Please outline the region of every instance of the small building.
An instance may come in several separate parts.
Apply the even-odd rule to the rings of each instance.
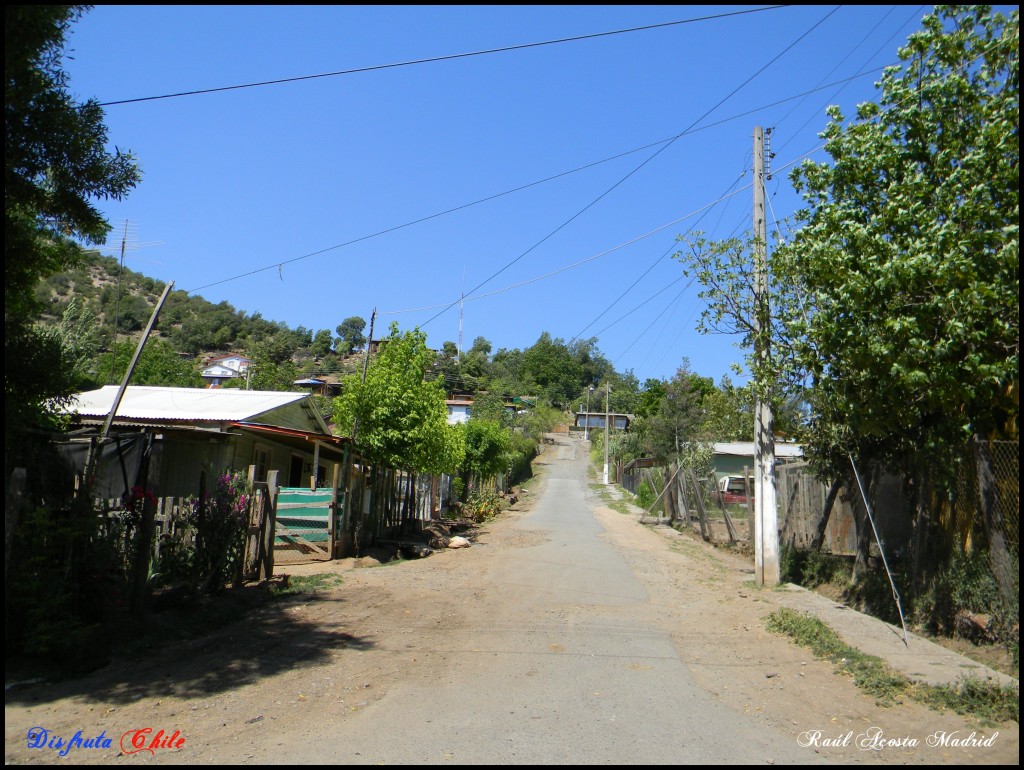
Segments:
[[[605,427],[606,414],[602,412],[580,412],[575,414],[575,420],[573,428],[573,432],[582,432],[598,430],[604,431]],[[611,431],[627,431],[635,416],[631,414],[608,413],[607,417]]]
[[[235,354],[210,359],[207,363],[206,367],[202,370],[201,375],[210,387],[220,387],[225,381],[243,376],[251,364],[251,360],[244,356]]]
[[[341,388],[337,378],[329,375],[322,377],[310,377],[294,381],[293,386],[308,388],[311,394],[328,397],[334,397],[340,394]]]
[[[159,468],[153,481],[160,496],[186,496],[195,494],[201,472],[219,474],[227,469],[242,470],[255,465],[255,481],[265,481],[270,470],[278,471],[279,486],[309,487],[315,474],[318,486],[332,481],[333,466],[343,464],[349,439],[333,436],[307,393],[137,386],[127,386],[112,423],[111,438],[116,442],[147,434],[158,450]],[[116,398],[119,386],[109,386],[76,395],[65,411],[71,416],[76,439],[80,441],[98,433]],[[133,485],[135,475],[127,470],[123,474]],[[118,488],[113,496],[122,494]]]
[[[728,476],[742,476],[745,468],[753,472],[754,464],[755,446],[754,442],[738,442],[718,442],[713,444],[715,473],[718,479]],[[776,464],[794,462],[803,460],[802,446],[794,443],[776,441],[775,446]]]
[[[457,398],[446,399],[446,405],[448,414],[447,421],[448,424],[461,424],[468,421],[471,415],[471,410],[473,403],[473,399]]]

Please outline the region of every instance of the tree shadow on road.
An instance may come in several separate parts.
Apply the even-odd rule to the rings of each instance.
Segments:
[[[369,650],[374,646],[371,639],[342,630],[341,613],[337,612],[346,601],[341,591],[327,591],[311,594],[275,595],[264,587],[250,586],[150,614],[144,634],[136,634],[132,643],[117,645],[111,661],[101,668],[76,678],[63,678],[44,661],[21,662],[7,667],[6,705],[36,705],[70,697],[99,702],[127,703],[146,697],[200,698],[254,684],[263,678],[297,668],[312,668],[329,662],[333,652],[343,649]],[[212,631],[202,618],[215,618],[220,615],[221,622]]]

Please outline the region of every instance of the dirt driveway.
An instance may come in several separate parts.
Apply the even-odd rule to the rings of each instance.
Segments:
[[[254,610],[241,621],[203,638],[163,647],[133,660],[121,660],[81,679],[53,684],[29,684],[7,689],[5,709],[5,762],[11,764],[55,762],[57,748],[30,748],[27,736],[33,728],[44,728],[47,740],[105,737],[110,746],[87,749],[77,745],[61,761],[79,764],[148,762],[218,764],[283,760],[275,751],[285,744],[296,747],[285,761],[296,764],[323,762],[311,740],[328,726],[355,719],[361,711],[395,702],[412,683],[428,686],[453,664],[470,665],[480,650],[451,648],[451,630],[495,625],[494,606],[475,600],[477,580],[497,553],[534,546],[547,535],[531,525],[531,511],[547,484],[543,458],[538,479],[515,507],[475,532],[473,547],[437,552],[426,558],[368,567],[373,561],[351,559],[287,569],[291,575],[331,573],[341,584],[313,595],[285,598]],[[984,727],[952,714],[940,714],[913,703],[881,708],[827,664],[764,628],[763,619],[779,604],[775,593],[754,588],[748,562],[667,528],[653,530],[601,504],[596,493],[590,492],[601,536],[621,552],[647,591],[648,613],[670,633],[674,648],[696,682],[739,719],[766,725],[806,747],[807,763],[1016,764],[1019,756],[1017,724]],[[927,737],[942,732],[993,739],[988,746],[928,747]],[[133,739],[149,741],[163,729],[162,744],[152,752],[131,753]],[[856,745],[859,738],[874,735],[876,746]],[[437,718],[425,708],[423,719]]]

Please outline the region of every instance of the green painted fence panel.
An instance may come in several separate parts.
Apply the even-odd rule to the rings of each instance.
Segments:
[[[313,543],[326,545],[328,541],[330,516],[334,513],[330,506],[334,498],[334,490],[328,487],[311,490],[307,488],[281,488],[278,495],[277,512],[277,530],[275,534],[275,544],[281,546],[294,544],[303,540]]]

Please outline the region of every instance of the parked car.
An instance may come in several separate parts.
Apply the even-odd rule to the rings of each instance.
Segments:
[[[742,476],[723,476],[718,483],[718,488],[723,500],[724,504],[748,504],[747,488],[746,484]]]

